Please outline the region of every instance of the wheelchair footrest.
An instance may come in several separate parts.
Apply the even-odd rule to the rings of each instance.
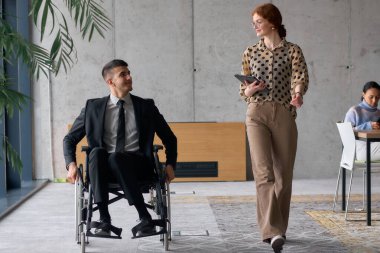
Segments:
[[[115,239],[121,239],[122,228],[119,228],[114,226],[110,224],[107,224],[95,221],[92,221],[89,226],[89,228],[86,233],[87,236],[92,237],[112,238]],[[117,236],[111,235],[100,235],[92,233],[91,230],[91,229],[98,229],[106,229],[115,234]]]
[[[161,234],[165,234],[167,232],[166,227],[166,221],[164,220],[160,220],[156,219],[151,221],[154,226],[156,226],[160,227],[159,231],[156,231],[155,233],[140,235],[142,236],[134,236],[130,238],[135,239],[145,237],[157,235]]]
[[[131,239],[135,239],[139,238],[152,236],[166,233],[166,229],[164,228],[163,227],[160,231],[150,234],[139,236],[135,236],[131,237]]]
[[[98,235],[91,232],[92,231],[87,231],[86,234],[86,236],[91,237],[105,238],[112,239],[122,239],[122,237],[121,236],[107,235]]]

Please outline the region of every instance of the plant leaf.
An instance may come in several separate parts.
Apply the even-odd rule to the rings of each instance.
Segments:
[[[41,7],[43,0],[34,0],[33,2],[32,0],[32,5],[30,14],[28,14],[33,16],[33,20],[34,24],[37,24],[38,16],[40,7]]]
[[[7,161],[10,163],[11,167],[15,170],[20,174],[21,174],[23,165],[19,155],[18,154],[18,153],[13,147],[9,141],[7,136],[3,136],[3,142],[2,147],[3,145],[3,150],[5,150],[6,156]]]
[[[46,0],[41,20],[41,34],[40,39],[41,43],[44,37],[44,34],[46,26],[47,17],[48,17],[49,6],[50,0]]]

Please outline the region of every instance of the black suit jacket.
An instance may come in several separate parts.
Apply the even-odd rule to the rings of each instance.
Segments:
[[[139,135],[139,152],[148,159],[152,167],[154,166],[153,149],[153,141],[155,132],[164,144],[166,151],[166,164],[170,164],[175,168],[177,157],[177,140],[166,121],[157,108],[152,99],[145,99],[131,95],[135,113],[136,124]],[[66,165],[76,160],[75,152],[77,143],[86,135],[88,144],[91,149],[97,147],[104,147],[103,138],[105,114],[109,96],[106,97],[88,100],[85,107],[76,119],[69,132],[64,138],[63,143],[63,148]]]

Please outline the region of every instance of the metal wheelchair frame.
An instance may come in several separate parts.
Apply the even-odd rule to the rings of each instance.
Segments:
[[[164,148],[160,145],[153,145],[153,152],[155,164],[155,170],[158,180],[154,182],[140,182],[142,193],[149,193],[149,200],[145,204],[147,208],[153,210],[157,215],[157,219],[153,220],[154,224],[160,227],[159,231],[152,235],[160,235],[160,241],[162,241],[165,251],[169,250],[169,242],[171,239],[171,224],[170,201],[170,189],[169,185],[166,181],[166,176],[164,167],[161,164],[158,157],[158,151]],[[87,171],[84,171],[83,167],[81,164],[78,169],[78,175],[75,184],[75,239],[77,243],[81,245],[81,252],[85,253],[86,244],[89,244],[88,237],[100,237],[91,232],[91,227],[95,223],[91,221],[93,212],[98,210],[97,205],[93,203],[93,196],[92,189]],[[121,188],[118,184],[109,184],[109,192],[116,196],[110,199],[108,205],[125,198],[124,194]],[[105,236],[106,238],[121,239],[121,235],[122,229],[114,227],[113,231],[117,236]],[[88,168],[89,160],[88,155],[91,150],[87,147],[82,147],[82,152],[86,152],[86,168]]]

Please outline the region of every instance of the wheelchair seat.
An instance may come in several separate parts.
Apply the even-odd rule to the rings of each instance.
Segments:
[[[121,189],[119,184],[117,183],[108,183],[108,188],[111,189]]]

